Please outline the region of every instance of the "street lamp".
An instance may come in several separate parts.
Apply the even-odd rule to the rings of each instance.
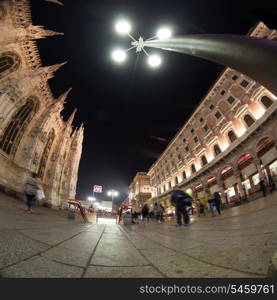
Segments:
[[[125,20],[125,23],[118,23],[116,28],[119,33],[128,35],[132,40],[130,48],[124,51],[125,53],[135,48],[136,52],[144,52],[149,58],[150,56],[145,48],[153,48],[176,52],[199,57],[236,70],[248,76],[270,90],[273,94],[277,94],[277,42],[272,40],[256,37],[241,35],[219,34],[195,34],[175,37],[171,37],[171,30],[168,28],[161,28],[154,37],[145,40],[141,35],[137,41],[129,32],[131,28]],[[148,59],[149,66],[153,67],[153,61],[155,61],[154,66],[156,67],[161,64],[161,58],[158,64],[158,59]]]
[[[108,196],[112,197],[112,209],[113,207],[113,198],[118,196],[119,195],[118,191],[112,189],[108,191],[107,194]]]
[[[163,27],[158,30],[156,35],[146,40],[145,40],[140,36],[138,40],[137,40],[130,34],[131,28],[131,26],[129,22],[125,20],[120,20],[120,21],[116,23],[115,27],[116,31],[120,34],[127,35],[131,40],[131,47],[125,50],[119,49],[117,49],[112,52],[112,57],[117,63],[121,63],[125,61],[127,56],[126,53],[135,48],[137,53],[142,52],[148,57],[148,63],[150,67],[155,68],[156,68],[161,65],[162,61],[161,57],[155,54],[153,55],[150,54],[144,49],[146,41],[150,41],[156,38],[161,39],[167,39],[171,37],[172,33],[171,29],[167,27]]]

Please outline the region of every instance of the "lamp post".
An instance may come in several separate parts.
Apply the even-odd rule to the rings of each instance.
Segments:
[[[113,189],[112,189],[108,191],[107,194],[108,196],[112,197],[112,210],[113,208],[113,198],[118,196],[119,195],[118,191],[117,191]]]
[[[118,50],[114,53],[113,57],[116,61],[122,63],[126,58],[126,52],[134,48],[136,49],[136,52],[143,52],[149,57],[148,61],[151,67],[158,67],[161,63],[161,57],[149,55],[145,47],[162,49],[169,51],[173,51],[198,57],[232,68],[250,77],[255,80],[275,94],[277,94],[277,42],[272,40],[241,35],[207,34],[189,35],[176,37],[172,37],[169,29],[165,28],[159,31],[156,37],[145,40],[140,36],[136,41],[130,34],[131,27],[127,21],[117,23],[122,25],[115,28],[119,33],[128,35],[132,41],[131,43],[132,47],[126,50]]]

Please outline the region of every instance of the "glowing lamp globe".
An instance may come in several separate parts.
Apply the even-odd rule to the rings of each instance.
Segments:
[[[172,35],[172,31],[168,28],[163,28],[159,29],[157,33],[157,37],[160,39],[166,39],[171,37]]]
[[[150,57],[149,55],[148,62],[149,66],[153,68],[155,68],[161,65],[161,61],[162,62],[160,57],[156,55],[151,55]]]
[[[124,20],[122,20],[117,23],[115,27],[116,31],[120,34],[128,34],[131,30],[131,26],[129,22]]]
[[[116,50],[114,50],[112,54],[112,57],[115,62],[120,63],[124,62],[126,59],[126,55],[125,51],[118,49]]]

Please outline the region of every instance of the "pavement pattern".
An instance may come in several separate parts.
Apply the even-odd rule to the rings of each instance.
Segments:
[[[120,225],[86,224],[79,220],[68,220],[66,212],[53,210],[36,206],[34,214],[26,214],[24,203],[0,193],[0,277],[7,278],[161,278],[169,277],[178,278],[217,278],[266,277],[269,262],[277,248],[277,192],[272,195],[253,201],[244,205],[223,211],[221,216],[212,217],[208,216],[202,217],[193,216],[192,224],[187,227],[174,227],[174,220],[161,224],[152,221],[128,226]]]

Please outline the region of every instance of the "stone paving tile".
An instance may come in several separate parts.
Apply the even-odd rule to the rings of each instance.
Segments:
[[[49,246],[33,240],[13,231],[1,231],[0,234],[0,268],[16,263],[22,260],[32,256],[40,252],[49,248]]]
[[[84,277],[87,278],[161,278],[164,277],[151,266],[128,267],[105,267],[93,266],[89,266]]]
[[[197,248],[184,250],[183,252],[192,256],[197,259],[200,259],[220,266],[227,267],[245,272],[251,272],[266,275],[269,264],[270,259],[273,255],[276,250],[276,247],[272,247],[244,246],[237,246],[219,247],[216,245],[209,245],[208,247],[202,248]]]
[[[91,254],[91,252],[89,252],[81,250],[77,251],[70,249],[69,249],[62,247],[55,247],[41,254],[42,257],[48,258],[54,261],[75,266],[84,267],[86,267],[90,258]]]
[[[94,249],[100,237],[100,234],[98,233],[93,233],[87,234],[83,233],[71,239],[64,242],[59,245],[61,247],[67,248],[74,251],[78,251],[80,250],[85,251],[91,253]]]
[[[219,267],[206,263],[201,262],[190,258],[184,255],[168,249],[153,249],[149,250],[142,250],[145,256],[164,274],[168,277],[181,278],[193,278],[197,277],[204,278],[219,278],[223,277],[228,278],[235,278],[256,277],[260,277],[255,275],[238,271],[223,268]]]
[[[27,236],[38,241],[51,245],[54,245],[63,241],[69,238],[73,235],[75,234],[70,231],[66,230],[44,229],[33,229],[29,230],[21,230],[22,233]]]
[[[148,239],[147,239],[139,234],[132,232],[131,233],[127,232],[127,234],[129,238],[134,244],[137,249],[155,249],[162,248],[162,246],[157,243],[154,242]]]
[[[91,260],[90,264],[96,265],[109,266],[132,266],[147,265],[148,263],[138,251],[134,246],[132,246],[130,242],[126,239],[110,238],[112,237],[106,238],[102,237],[99,243],[95,253]]]
[[[1,276],[4,278],[80,278],[83,272],[83,269],[78,267],[70,266],[63,264],[54,262],[48,259],[38,256],[22,262],[14,266],[1,270]]]

